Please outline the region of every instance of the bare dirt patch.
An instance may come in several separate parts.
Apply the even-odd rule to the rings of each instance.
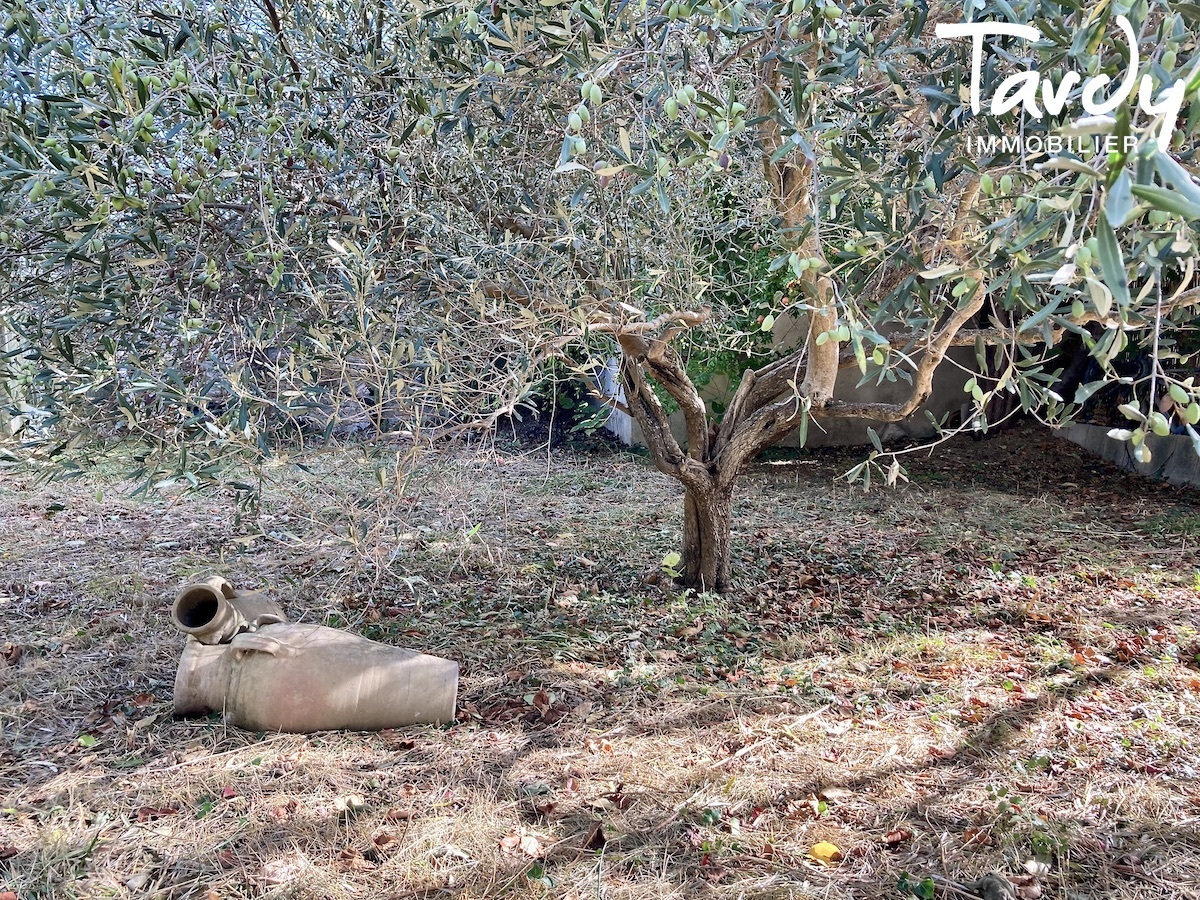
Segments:
[[[860,457],[855,452],[788,455],[757,466],[740,493],[735,529],[737,590],[725,597],[682,597],[657,564],[678,542],[678,490],[641,459],[626,454],[462,453],[405,479],[387,453],[348,447],[283,463],[257,514],[218,494],[130,499],[122,482],[101,477],[41,487],[9,474],[0,483],[0,889],[21,897],[166,897],[655,896],[889,898],[944,895],[990,871],[1009,875],[1025,897],[1200,897],[1200,769],[1195,728],[1200,720],[1200,520],[1193,493],[1141,482],[1035,431],[1019,430],[980,444],[965,442],[913,465],[912,484],[863,496],[832,480]],[[208,570],[274,592],[294,615],[458,659],[464,671],[458,724],[380,734],[258,735],[208,720],[174,721],[169,700],[180,641],[165,614],[177,583]]]

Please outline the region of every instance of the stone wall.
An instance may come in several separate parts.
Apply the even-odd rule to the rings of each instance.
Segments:
[[[1056,436],[1073,442],[1131,472],[1185,486],[1200,487],[1200,458],[1188,435],[1148,435],[1145,441],[1152,457],[1148,463],[1139,463],[1132,457],[1130,443],[1107,437],[1108,426],[1081,424],[1056,430]]]

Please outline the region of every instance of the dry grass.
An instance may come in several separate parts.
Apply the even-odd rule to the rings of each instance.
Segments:
[[[746,480],[737,514],[737,590],[725,598],[678,596],[655,565],[677,540],[677,490],[630,455],[461,454],[396,487],[386,459],[350,449],[305,457],[306,472],[284,464],[253,528],[240,518],[231,498],[208,495],[134,501],[104,478],[34,489],[17,476],[0,481],[0,639],[21,648],[21,659],[0,671],[0,871],[0,886],[27,900],[43,897],[742,897],[901,898],[899,878],[937,876],[939,897],[986,872],[1026,875],[1025,897],[1200,897],[1198,595],[1200,516],[1187,493],[1141,483],[1031,431],[963,445],[916,465],[911,486],[862,496],[831,480],[856,457],[826,452],[764,464]],[[215,569],[246,586],[267,585],[294,614],[455,658],[464,665],[459,724],[381,734],[262,735],[171,717],[170,692],[180,642],[164,615],[174,586],[188,576]],[[835,842],[845,859],[829,867],[808,858],[816,841]]]

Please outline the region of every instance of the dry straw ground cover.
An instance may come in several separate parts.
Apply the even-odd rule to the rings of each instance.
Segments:
[[[915,463],[912,484],[862,496],[833,481],[857,456],[813,453],[758,466],[736,512],[738,590],[726,597],[679,597],[658,564],[677,538],[675,486],[632,455],[506,450],[462,452],[395,483],[387,460],[353,448],[304,456],[306,471],[281,464],[257,521],[241,520],[231,497],[161,495],[139,502],[115,479],[35,487],[22,475],[0,479],[0,767],[0,896],[47,897],[739,897],[901,898],[904,878],[916,896],[967,897],[960,887],[993,870],[1010,876],[1024,898],[1200,898],[1200,672],[1196,669],[1200,516],[1189,493],[1136,481],[1038,432],[1021,431]],[[379,734],[262,735],[170,716],[170,691],[180,640],[165,615],[173,587],[190,575],[217,570],[243,586],[267,585],[296,616],[459,659],[464,670],[458,723]]]

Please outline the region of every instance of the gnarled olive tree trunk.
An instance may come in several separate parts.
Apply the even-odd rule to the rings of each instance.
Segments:
[[[682,574],[684,583],[701,591],[725,592],[730,587],[730,567],[732,504],[732,489],[708,485],[700,488],[685,487],[682,552],[683,565]]]

